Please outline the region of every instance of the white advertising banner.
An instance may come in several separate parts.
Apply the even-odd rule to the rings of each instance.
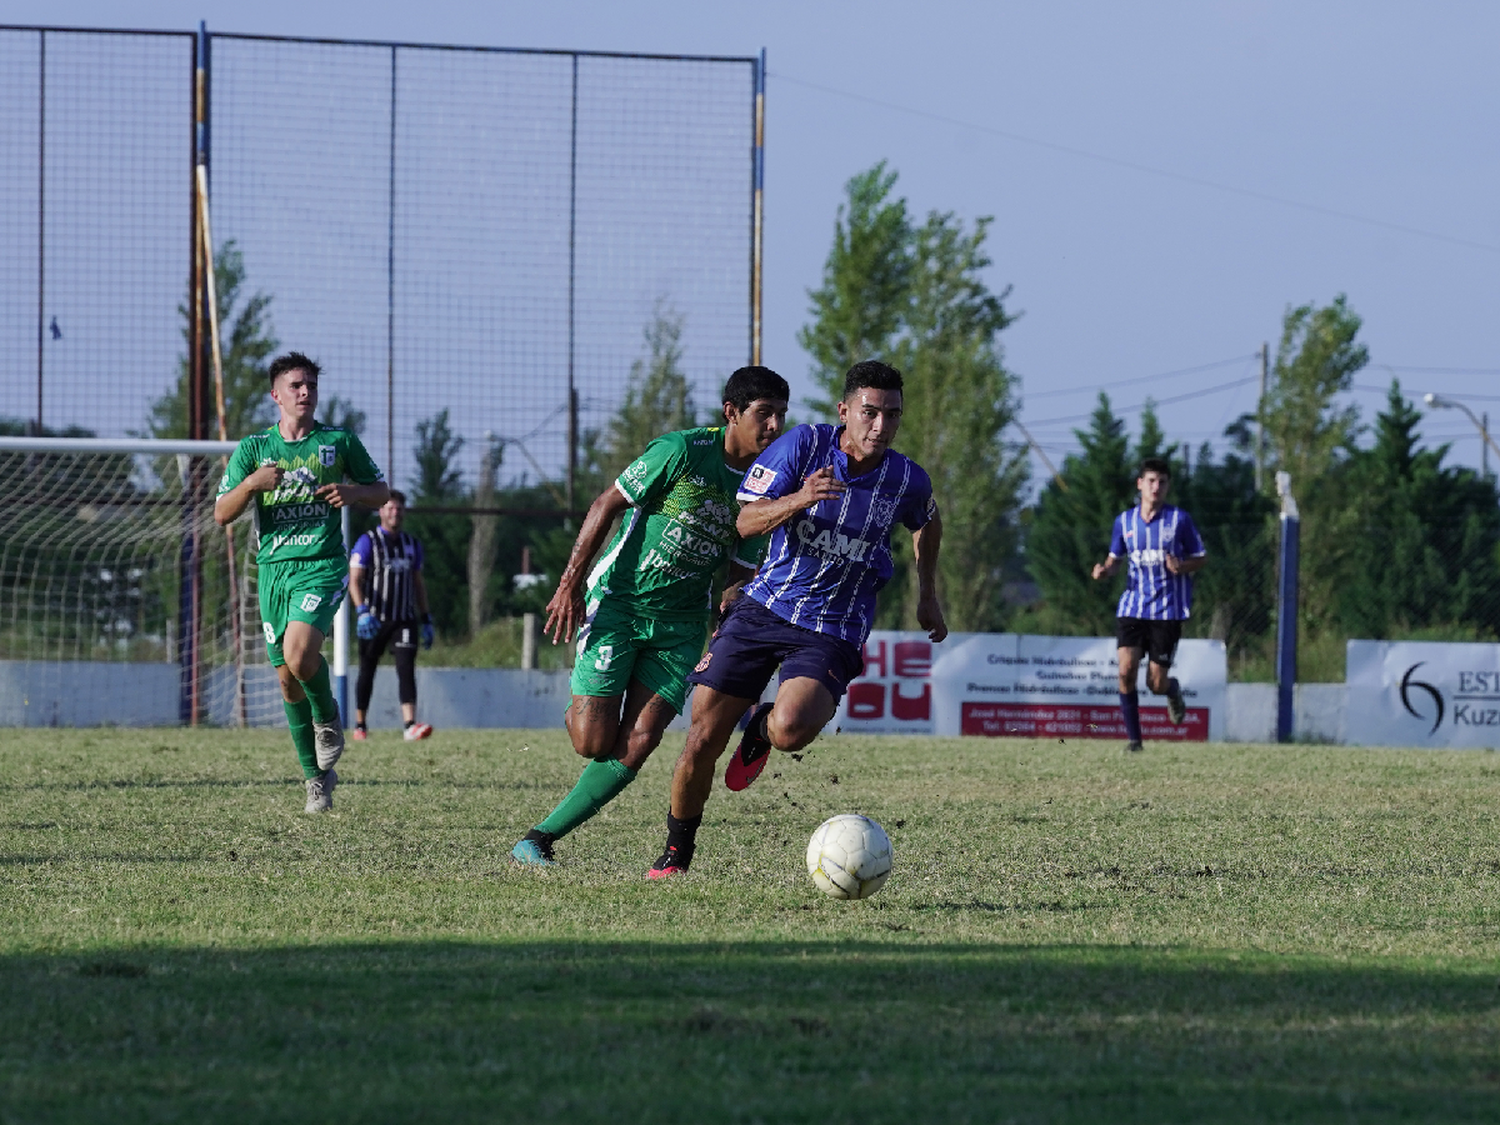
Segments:
[[[995,634],[954,634],[938,646],[931,644],[921,632],[876,631],[865,644],[865,673],[851,684],[840,711],[839,724],[846,731],[919,734],[1126,739],[1118,702],[1117,648],[1113,638],[1064,638]],[[1223,642],[1185,639],[1179,646],[1172,673],[1180,680],[1189,709],[1185,723],[1179,727],[1167,721],[1165,699],[1146,690],[1144,665],[1139,680],[1143,734],[1147,740],[1200,740],[1224,738],[1227,661]]]
[[[1350,641],[1346,650],[1347,711],[1345,736],[1349,744],[1448,747],[1500,748],[1500,644]]]

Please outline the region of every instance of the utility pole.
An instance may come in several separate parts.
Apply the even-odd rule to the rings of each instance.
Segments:
[[[1489,453],[1490,436],[1488,422],[1488,412],[1483,412],[1482,417],[1482,441],[1481,445],[1482,463],[1482,474],[1485,479],[1490,477]]]
[[[1263,342],[1260,352],[1261,367],[1260,376],[1260,391],[1257,410],[1257,428],[1254,483],[1257,494],[1263,490],[1263,482],[1265,455],[1264,415],[1266,398],[1268,391],[1268,342]]]

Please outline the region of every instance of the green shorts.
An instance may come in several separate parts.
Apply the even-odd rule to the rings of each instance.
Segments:
[[[706,636],[706,622],[702,617],[689,620],[666,620],[650,617],[606,597],[593,609],[579,635],[571,680],[571,692],[575,695],[606,697],[623,695],[632,679],[639,682],[682,713],[687,688],[686,678],[702,655]]]
[[[281,668],[285,663],[282,645],[287,624],[296,620],[310,624],[326,637],[332,633],[334,618],[346,592],[348,580],[348,563],[342,556],[338,558],[262,564],[258,574],[258,589],[263,628],[269,660],[272,666]]]

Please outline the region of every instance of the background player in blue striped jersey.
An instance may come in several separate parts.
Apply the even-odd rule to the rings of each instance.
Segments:
[[[935,643],[948,635],[935,584],[942,528],[929,477],[915,462],[889,448],[899,428],[904,403],[901,372],[885,364],[867,360],[850,369],[838,409],[839,425],[800,425],[773,442],[751,465],[739,489],[738,534],[748,538],[773,533],[764,563],[724,620],[689,681],[696,685],[687,744],[674,769],[666,849],[648,874],[660,878],[687,871],[719,758],[739,720],[761,695],[779,665],[780,682],[774,703],[755,708],[725,776],[727,786],[735,791],[747,787],[763,769],[772,747],[792,753],[808,745],[832,718],[850,680],[863,670],[863,647],[874,621],[876,594],[894,573],[889,539],[898,522],[912,533],[919,586],[917,620]]]
[[[1164,459],[1148,458],[1141,465],[1137,482],[1140,503],[1115,518],[1109,553],[1104,563],[1094,565],[1091,576],[1097,581],[1115,574],[1122,559],[1128,560],[1127,583],[1117,608],[1117,630],[1120,704],[1129,740],[1126,750],[1136,753],[1143,749],[1137,689],[1138,668],[1143,651],[1149,655],[1147,684],[1154,693],[1167,696],[1169,719],[1181,725],[1187,713],[1177,679],[1168,676],[1184,621],[1190,616],[1193,576],[1208,561],[1202,539],[1188,512],[1164,502],[1170,487],[1170,465]]]
[[[352,735],[357,741],[367,738],[366,717],[378,663],[389,646],[396,666],[405,740],[412,741],[430,737],[433,727],[416,719],[417,695],[415,665],[418,638],[424,648],[430,648],[436,637],[423,576],[424,554],[420,540],[403,529],[406,497],[401,491],[392,489],[386,503],[379,509],[380,526],[358,538],[349,558],[350,596],[358,612],[359,668],[356,689],[356,725]]]

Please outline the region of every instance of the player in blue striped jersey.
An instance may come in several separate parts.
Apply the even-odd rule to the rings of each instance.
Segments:
[[[689,681],[696,685],[687,744],[674,770],[666,849],[648,874],[660,878],[687,871],[718,761],[738,721],[762,694],[778,666],[781,678],[774,703],[755,707],[724,778],[729,789],[742,790],[762,771],[772,747],[791,753],[806,747],[833,716],[850,680],[863,670],[863,645],[874,622],[876,593],[893,575],[890,536],[898,524],[911,532],[919,587],[917,619],[934,643],[946,638],[947,629],[935,585],[941,526],[929,476],[914,461],[890,449],[900,424],[903,405],[902,374],[886,364],[867,360],[848,371],[837,425],[798,425],[769,446],[750,467],[740,486],[737,529],[744,538],[772,534],[764,563],[722,623]]]
[[[1191,614],[1193,576],[1207,561],[1205,545],[1188,512],[1165,503],[1170,486],[1170,464],[1162,458],[1147,458],[1141,465],[1137,482],[1140,503],[1115,518],[1108,558],[1093,567],[1092,576],[1096,581],[1115,575],[1122,560],[1128,560],[1127,583],[1117,608],[1117,631],[1120,703],[1129,741],[1126,749],[1135,753],[1142,749],[1137,683],[1139,665],[1143,652],[1149,656],[1147,683],[1152,692],[1167,696],[1169,717],[1174,724],[1181,724],[1187,712],[1178,681],[1169,674],[1184,622]]]

